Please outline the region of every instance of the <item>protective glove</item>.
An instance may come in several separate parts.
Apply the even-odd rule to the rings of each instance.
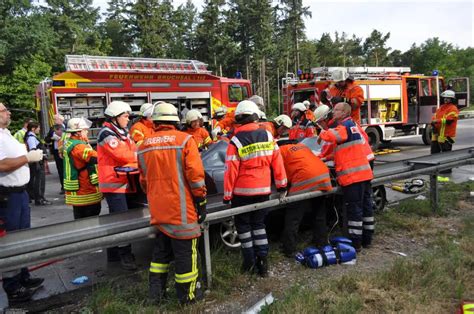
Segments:
[[[230,201],[232,200],[223,199],[223,203],[226,204],[230,204]]]
[[[221,129],[219,126],[215,128],[211,131],[211,135],[213,139],[217,139],[217,137],[221,131]]]
[[[26,157],[28,161],[28,163],[38,162],[42,160],[43,158],[43,151],[41,150],[30,150],[26,155]]]
[[[207,202],[206,198],[197,198],[193,201],[195,201],[195,205],[198,215],[198,223],[200,224],[206,219],[207,213],[206,207],[207,203]]]
[[[287,189],[285,188],[280,188],[282,189],[277,189],[277,190],[279,194],[279,199],[280,201],[284,199],[287,195]]]

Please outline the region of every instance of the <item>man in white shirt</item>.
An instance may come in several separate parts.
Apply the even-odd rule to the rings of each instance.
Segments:
[[[33,162],[37,162],[43,158],[43,154],[42,150],[34,150],[27,152],[25,145],[18,142],[11,134],[7,128],[11,121],[11,114],[4,104],[0,102],[0,220],[4,221],[6,232],[10,231],[22,229],[30,228],[30,215],[29,198],[26,190],[26,186],[30,178],[28,163]],[[27,268],[23,268],[19,270],[10,271],[2,274],[3,278],[3,287],[8,297],[10,304],[18,302],[24,302],[28,301],[42,284],[44,280],[43,278],[31,278]]]

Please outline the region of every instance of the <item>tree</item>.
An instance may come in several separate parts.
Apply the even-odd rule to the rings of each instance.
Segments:
[[[108,7],[105,20],[101,26],[101,30],[104,37],[110,40],[110,45],[111,47],[110,54],[114,56],[130,56],[136,49],[134,45],[134,40],[132,33],[131,13],[132,3],[127,0],[110,0],[108,3]]]
[[[177,9],[173,11],[171,18],[172,30],[172,39],[170,45],[170,57],[174,58],[195,59],[196,49],[196,37],[195,33],[197,25],[197,10],[191,0],[187,0],[186,4],[181,4]]]
[[[387,54],[392,48],[386,47],[386,43],[390,36],[390,32],[384,35],[380,32],[376,30],[373,30],[369,37],[365,41],[363,45],[363,52],[364,50],[366,64],[369,66],[376,66],[382,65],[388,61]]]

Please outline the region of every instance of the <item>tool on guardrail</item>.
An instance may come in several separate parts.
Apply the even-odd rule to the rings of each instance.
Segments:
[[[381,150],[377,150],[374,154],[375,155],[383,155],[387,154],[396,153],[402,151],[399,149],[379,149]]]
[[[390,188],[396,191],[408,194],[416,194],[422,192],[425,188],[425,180],[419,178],[415,178],[417,179],[414,179],[402,182],[395,182],[390,184]]]

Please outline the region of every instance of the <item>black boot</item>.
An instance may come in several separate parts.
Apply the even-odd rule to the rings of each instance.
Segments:
[[[247,273],[253,273],[255,266],[254,262],[244,260],[241,266],[241,268],[240,270],[242,274]]]
[[[149,300],[151,304],[158,305],[166,298],[166,290],[168,273],[161,273],[159,274],[150,272],[149,275]]]
[[[191,297],[190,294],[190,290],[192,286],[192,283],[176,283],[176,287],[177,295],[179,301],[181,305],[187,305],[192,304],[199,301],[203,299],[204,295],[201,286],[201,284],[198,280],[193,287],[194,290]]]
[[[268,263],[266,255],[265,257],[257,256],[256,261],[256,266],[258,275],[262,277],[268,277]]]

